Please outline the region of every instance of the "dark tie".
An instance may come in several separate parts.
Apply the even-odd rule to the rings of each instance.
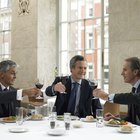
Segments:
[[[76,99],[76,95],[78,88],[79,85],[76,81],[74,84],[73,82],[73,87],[71,91],[70,97],[68,105],[68,107],[67,111],[71,113],[72,114],[74,114],[75,107]]]
[[[132,87],[132,92],[131,90],[132,94],[136,94],[135,93],[136,88],[134,87]]]

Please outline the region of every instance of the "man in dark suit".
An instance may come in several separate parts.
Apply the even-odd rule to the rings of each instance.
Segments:
[[[35,96],[39,94],[40,94],[40,90],[36,88],[34,88],[28,89],[18,90],[11,86],[13,85],[16,78],[16,74],[17,72],[16,67],[17,69],[17,64],[14,62],[10,60],[6,60],[1,62],[0,63],[0,117],[14,116],[15,114],[15,110],[17,106],[20,106],[20,100],[22,100],[22,96],[28,95],[29,96]]]
[[[132,86],[132,90],[130,94],[126,93],[114,94],[108,94],[103,91],[99,89],[94,90],[93,95],[97,97],[99,97],[110,102],[118,103],[120,104],[124,104],[128,105],[128,113],[126,118],[124,118],[128,121],[132,122],[132,123],[140,125],[140,59],[136,57],[133,57],[125,59],[125,65],[124,63],[122,74],[121,74],[124,78],[124,82],[126,83],[130,83]],[[110,114],[106,114],[106,115],[108,119],[112,118],[112,115]]]
[[[87,115],[91,115],[91,111],[92,95],[92,90],[89,84],[89,83],[84,77],[86,73],[87,63],[84,57],[80,55],[75,55],[70,61],[70,66],[71,76],[65,77],[56,77],[56,78],[52,85],[46,88],[46,95],[51,96],[57,96],[56,99],[55,105],[56,107],[56,111],[58,115],[63,115],[64,112],[69,112],[73,115],[75,115],[81,117],[86,117]],[[97,98],[96,103],[96,107],[101,106],[100,102]],[[93,105],[93,110],[95,110],[95,108]]]

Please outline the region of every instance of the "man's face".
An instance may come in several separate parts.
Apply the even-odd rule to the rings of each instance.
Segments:
[[[72,76],[74,80],[78,80],[83,79],[86,73],[87,65],[86,61],[77,61],[74,68],[71,69]]]
[[[16,69],[15,67],[11,67],[7,72],[1,72],[0,77],[1,81],[0,81],[4,86],[8,86],[13,85],[16,78],[16,72],[17,74]]]
[[[135,79],[137,76],[137,71],[136,70],[132,71],[130,66],[131,66],[130,62],[127,62],[127,60],[124,64],[123,69],[121,74],[124,78],[124,82],[127,83],[129,83],[133,85],[135,81]]]

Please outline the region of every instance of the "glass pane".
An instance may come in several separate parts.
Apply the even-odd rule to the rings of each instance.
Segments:
[[[67,24],[62,24],[61,27],[61,50],[68,50],[68,24],[66,23]]]
[[[68,56],[68,52],[62,52],[61,54],[61,58],[60,63],[61,61],[60,66],[60,75],[68,75],[69,69],[69,63]]]
[[[71,9],[70,14],[70,20],[72,21],[73,20],[77,20],[78,15],[78,11],[77,7],[78,9],[78,4],[77,0],[71,0],[71,5],[70,9],[71,7],[70,11]]]
[[[61,8],[60,14],[61,12],[61,18],[60,16],[61,21],[67,21],[68,19],[68,14],[67,16],[68,12],[68,0],[61,0],[60,8],[61,6],[60,10]]]
[[[101,0],[94,0],[94,17],[101,17]]]
[[[107,16],[109,15],[109,4],[108,0],[104,0],[104,15]]]
[[[93,17],[93,0],[86,0],[85,7],[85,12],[86,18],[90,18]]]
[[[85,0],[78,0],[78,19],[83,19],[85,16]]]
[[[78,48],[78,39],[77,41],[78,33],[78,25],[76,21],[75,23],[71,23],[70,28],[70,50],[77,50]]]

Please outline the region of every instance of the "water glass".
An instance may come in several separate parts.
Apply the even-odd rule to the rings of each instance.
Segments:
[[[96,109],[96,127],[100,128],[104,126],[103,112],[103,109]]]
[[[71,113],[64,113],[64,117],[65,129],[68,130],[70,129],[71,119]]]
[[[23,124],[23,107],[16,107],[16,124],[19,126]]]
[[[49,115],[49,120],[50,128],[53,129],[56,127],[57,114],[56,112],[51,112],[50,117]]]

